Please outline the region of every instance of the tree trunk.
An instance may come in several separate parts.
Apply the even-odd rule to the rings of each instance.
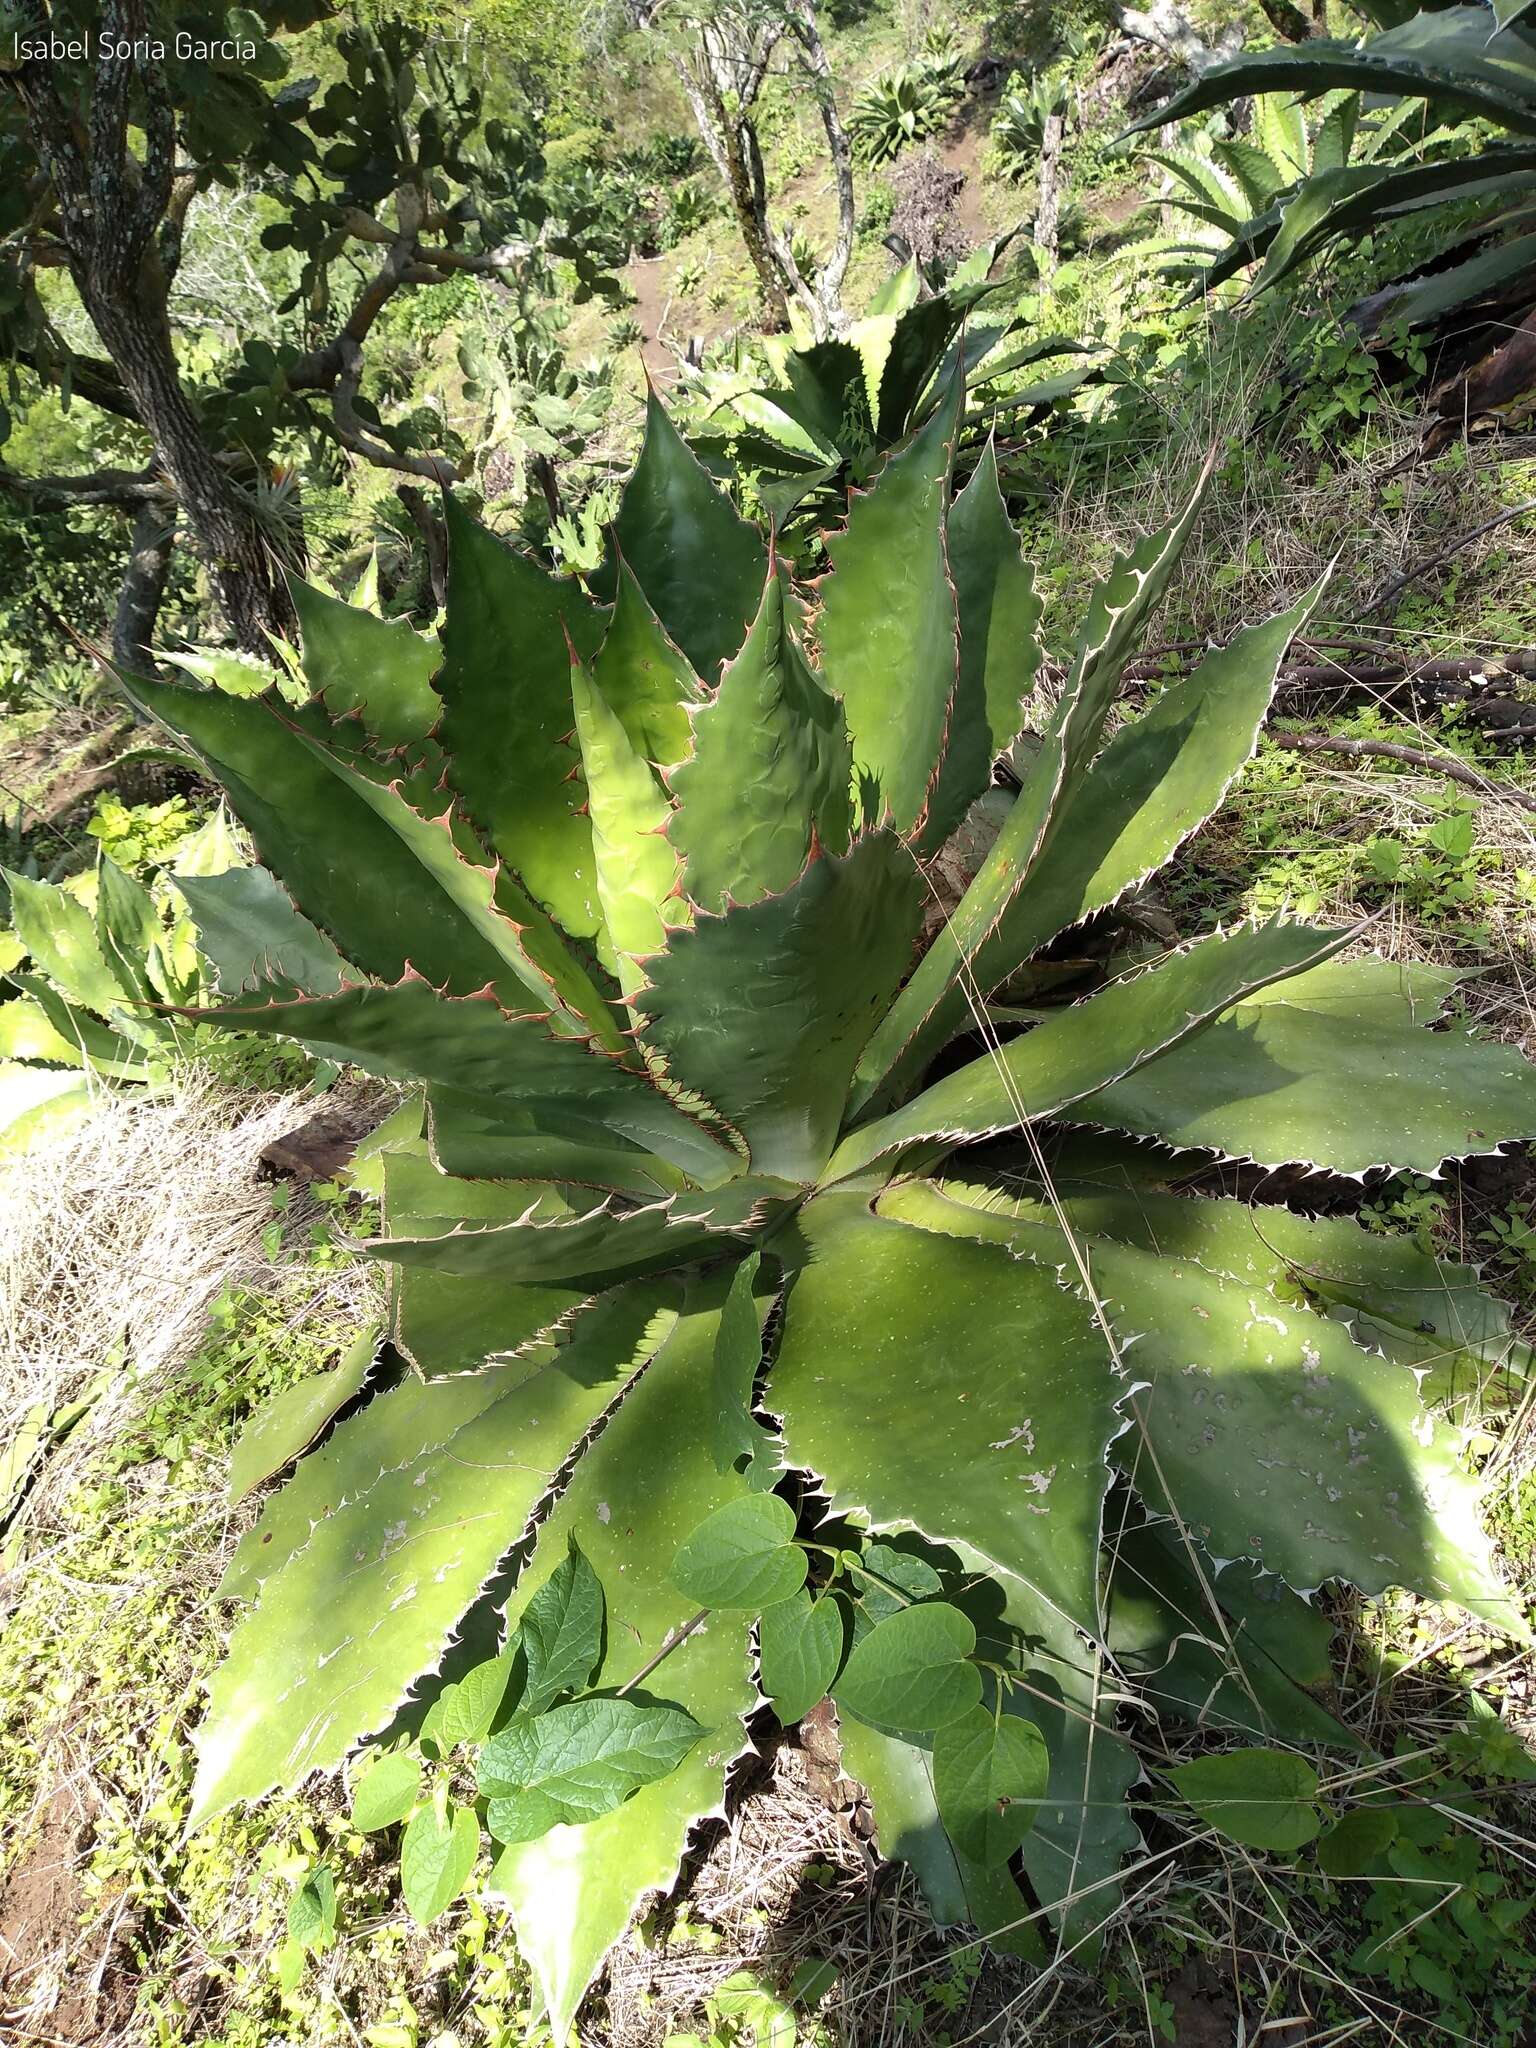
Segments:
[[[1286,41],[1296,43],[1308,40],[1317,32],[1314,24],[1293,0],[1259,0],[1261,11],[1277,33]]]
[[[814,285],[818,311],[817,326],[823,335],[837,336],[845,330],[846,320],[841,293],[856,233],[856,216],[851,148],[838,112],[830,67],[819,33],[813,0],[802,0],[794,15],[794,28],[817,102],[827,143],[837,201],[838,229],[833,248]]]
[[[164,506],[144,505],[134,517],[129,557],[119,592],[112,632],[112,658],[117,671],[155,677],[156,671],[151,649],[175,541],[175,515]]]
[[[1048,278],[1055,269],[1059,246],[1059,229],[1062,176],[1062,159],[1066,122],[1064,112],[1052,111],[1044,120],[1038,175],[1038,196],[1034,234],[1042,278]]]
[[[88,272],[76,278],[89,313],[176,490],[184,516],[207,563],[213,585],[236,641],[248,651],[266,657],[270,652],[269,630],[291,635],[296,625],[279,570],[251,511],[205,441],[178,376],[168,329],[156,314],[99,289]]]
[[[765,315],[770,326],[781,329],[788,325],[788,303],[784,283],[769,245],[766,224],[755,202],[753,182],[736,124],[709,85],[701,86],[684,60],[678,60],[678,72],[702,139],[727,187],[743,243],[759,282]]]

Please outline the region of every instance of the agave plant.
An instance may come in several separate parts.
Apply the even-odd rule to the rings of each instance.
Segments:
[[[489,1891],[507,1900],[558,2040],[641,1898],[674,1882],[693,1825],[719,1811],[762,1695],[789,1725],[831,1693],[848,1773],[870,1789],[884,1851],[916,1866],[936,1913],[1017,1945],[1091,1942],[1137,1835],[1121,1799],[1138,1770],[1111,1703],[1142,1672],[1153,1710],[1352,1744],[1309,1692],[1323,1623],[1288,1588],[1402,1585],[1510,1621],[1437,1388],[1515,1379],[1524,1361],[1475,1274],[1349,1221],[1175,1192],[1210,1155],[1364,1175],[1383,1160],[1426,1171],[1536,1127],[1536,1074],[1512,1051],[1429,1025],[1458,977],[1343,951],[1352,935],[1279,920],[1214,932],[1065,1003],[1042,949],[1137,886],[1215,809],[1255,743],[1282,653],[1319,593],[1239,635],[1106,739],[1122,669],[1197,514],[1131,548],[1098,590],[1020,791],[965,896],[924,946],[931,866],[1040,692],[1039,606],[989,458],[954,492],[961,377],[853,505],[819,589],[797,593],[652,400],[643,452],[614,524],[612,607],[505,548],[454,503],[442,661],[421,695],[421,644],[403,627],[348,673],[317,645],[307,705],[143,684],[136,693],[223,781],[268,863],[259,885],[201,884],[224,994],[206,1022],[284,1037],[418,1087],[382,1147],[384,1233],[363,1248],[393,1270],[392,1365],[368,1381],[368,1347],[306,1402],[302,1430],[259,1417],[241,1459],[242,1486],[284,1464],[342,1400],[353,1405],[242,1538],[223,1590],[244,1602],[197,1738],[196,1821],[333,1767],[370,1739],[377,1758],[354,1787],[359,1826],[402,1821],[405,1891],[425,1918],[467,1880],[489,1830]]]
[[[1039,158],[1048,122],[1054,116],[1065,117],[1072,103],[1071,81],[1064,70],[1052,70],[1032,76],[1025,85],[1003,95],[991,127],[992,150],[1004,175],[1017,181],[1033,171]]]
[[[0,989],[9,983],[9,999],[0,1001],[0,1149],[14,1150],[86,1112],[91,1099],[87,1075],[118,1083],[163,1082],[187,1035],[168,1006],[194,1003],[203,989],[195,932],[183,891],[202,877],[236,868],[242,857],[220,813],[184,841],[166,873],[150,888],[101,851],[95,869],[60,883],[0,868],[9,915],[0,931]]]
[[[1099,372],[1090,363],[1076,364],[1044,381],[1020,387],[1018,379],[1052,359],[1089,356],[1087,345],[1061,334],[1014,341],[1017,316],[991,305],[1010,280],[991,275],[1013,235],[985,242],[964,261],[942,290],[925,295],[918,266],[910,261],[888,279],[841,338],[815,343],[804,330],[756,342],[744,368],[705,374],[701,381],[702,419],[690,437],[696,446],[732,467],[783,529],[791,510],[815,519],[842,508],[849,488],[865,483],[890,450],[932,414],[958,361],[963,363],[967,394],[965,432],[974,445],[985,438],[988,402],[1003,391],[1012,410],[1053,403]],[[764,361],[772,381],[762,382]]]
[[[1208,289],[1207,267],[1220,262],[1224,276],[1231,274],[1230,255],[1235,248],[1255,246],[1269,234],[1291,196],[1303,182],[1342,168],[1402,158],[1436,139],[1422,135],[1411,101],[1362,124],[1359,93],[1334,92],[1323,95],[1311,122],[1303,105],[1282,94],[1259,95],[1252,102],[1252,131],[1243,137],[1197,133],[1174,147],[1144,152],[1148,161],[1162,168],[1170,182],[1164,200],[1189,223],[1183,238],[1164,237],[1138,242],[1118,253],[1128,263],[1156,255],[1170,274],[1197,275]]]
[[[855,97],[848,125],[855,149],[867,164],[877,165],[894,159],[906,146],[942,131],[963,89],[952,66],[919,60],[909,64],[898,64],[871,81]]]
[[[1243,228],[1207,275],[1212,284],[1263,258],[1255,289],[1266,289],[1324,251],[1409,221],[1446,222],[1438,244],[1420,251],[1414,270],[1383,295],[1372,316],[1414,325],[1436,323],[1474,301],[1485,301],[1499,340],[1536,305],[1536,44],[1528,25],[1530,9],[1500,5],[1492,10],[1468,4],[1422,13],[1354,43],[1320,40],[1253,53],[1211,67],[1199,80],[1137,123],[1131,133],[1221,106],[1249,94],[1305,99],[1342,91],[1404,102],[1427,129],[1442,110],[1487,121],[1510,139],[1454,156],[1432,154],[1411,163],[1384,156],[1316,162],[1288,194],[1278,196]]]

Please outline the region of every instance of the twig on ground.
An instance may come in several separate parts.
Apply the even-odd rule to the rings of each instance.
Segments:
[[[1536,512],[1536,497],[1506,508],[1458,536],[1441,549],[1415,563],[1385,586],[1380,593],[1363,607],[1360,616],[1364,619],[1383,609],[1412,583],[1441,565],[1462,549],[1487,533],[1523,515]]]
[[[1536,797],[1507,783],[1500,782],[1445,756],[1387,741],[1337,738],[1332,736],[1271,731],[1269,738],[1282,748],[1305,753],[1330,752],[1353,758],[1386,758],[1439,775],[1488,797],[1507,800],[1536,813]]]

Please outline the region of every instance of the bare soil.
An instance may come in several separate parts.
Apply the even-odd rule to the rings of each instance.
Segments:
[[[113,2036],[130,2019],[135,2003],[134,1983],[116,1942],[125,1915],[102,1916],[84,1927],[85,1907],[78,1870],[92,1831],[88,1798],[77,1787],[89,1783],[82,1773],[76,1782],[57,1783],[41,1810],[34,1833],[0,1882],[0,2038],[22,2043],[94,2044]]]

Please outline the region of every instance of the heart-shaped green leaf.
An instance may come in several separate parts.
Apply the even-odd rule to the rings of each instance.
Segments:
[[[752,1494],[727,1503],[697,1527],[678,1550],[670,1572],[674,1584],[688,1596],[711,1608],[763,1609],[790,1598],[805,1584],[807,1556],[793,1541],[796,1517],[787,1502],[772,1494]]]
[[[980,1702],[981,1672],[968,1660],[975,1647],[975,1627],[960,1610],[943,1602],[909,1607],[877,1625],[854,1649],[834,1693],[839,1706],[878,1729],[895,1734],[924,1733],[940,1729],[968,1714]]]
[[[408,1751],[380,1756],[361,1776],[354,1787],[351,1814],[353,1826],[363,1833],[378,1831],[405,1819],[421,1796],[421,1771],[418,1759]]]
[[[1397,1817],[1390,1809],[1381,1807],[1361,1807],[1345,1815],[1318,1841],[1315,1853],[1319,1868],[1331,1877],[1357,1877],[1369,1874],[1377,1860],[1396,1840],[1399,1830]]]
[[[1171,1771],[1172,1782],[1205,1822],[1230,1838],[1253,1848],[1286,1852],[1300,1847],[1318,1835],[1322,1820],[1315,1803],[1319,1783],[1315,1770],[1302,1758],[1282,1751],[1254,1748],[1198,1758]]]
[[[473,1809],[450,1804],[443,1811],[434,1803],[419,1807],[406,1829],[401,1844],[401,1890],[408,1909],[419,1925],[426,1927],[464,1890],[479,1849],[479,1828]]]
[[[479,1766],[479,1790],[488,1800],[488,1826],[497,1840],[505,1843],[534,1840],[558,1823],[584,1824],[612,1810],[639,1787],[669,1775],[705,1732],[691,1716],[673,1708],[645,1706],[624,1698],[588,1698],[528,1720],[517,1719],[485,1745]]]
[[[430,1742],[439,1756],[445,1756],[457,1746],[480,1743],[487,1737],[506,1695],[516,1657],[515,1644],[497,1656],[472,1667],[463,1678],[444,1687],[431,1706],[418,1733],[422,1743]]]
[[[759,1632],[759,1659],[762,1690],[772,1701],[780,1720],[789,1726],[797,1722],[825,1696],[837,1672],[843,1648],[843,1619],[836,1602],[827,1597],[814,1601],[803,1589],[792,1598],[772,1605],[762,1614]]]
[[[962,1853],[985,1865],[1004,1864],[1029,1833],[1049,1778],[1049,1760],[1043,1735],[1031,1721],[1007,1713],[997,1717],[983,1705],[938,1731],[934,1744],[933,1774],[936,1799],[946,1831]]]
[[[301,1949],[323,1946],[335,1931],[337,1905],[334,1877],[329,1868],[323,1864],[310,1871],[290,1899],[287,1915],[288,1937]]]
[[[527,1605],[518,1632],[526,1661],[527,1677],[518,1712],[530,1716],[553,1704],[563,1694],[579,1691],[587,1685],[601,1655],[604,1612],[602,1585],[572,1536],[566,1557]]]

